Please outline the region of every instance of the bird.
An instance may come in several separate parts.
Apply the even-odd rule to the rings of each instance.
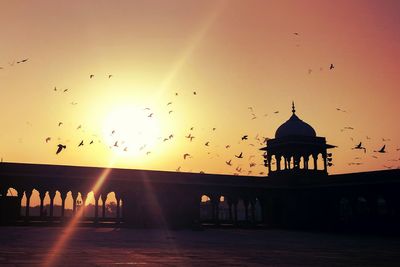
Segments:
[[[253,167],[256,166],[256,163],[252,162],[249,164],[249,167]]]
[[[353,130],[355,129],[352,127],[344,127],[344,129]]]
[[[56,152],[56,155],[60,153],[63,149],[66,149],[66,145],[58,144],[58,148]]]
[[[47,137],[45,140],[46,144],[47,143],[51,140],[51,137]]]
[[[377,156],[373,155],[372,157],[376,159],[379,158]]]
[[[230,145],[226,145],[225,147],[226,149],[230,148]]]
[[[84,145],[83,141],[82,139],[78,146],[79,147]]]
[[[382,153],[386,153],[385,149],[386,145],[382,145],[384,146],[379,150],[377,151],[374,150],[374,152]]]
[[[174,110],[171,110],[167,113],[171,114],[173,111]]]
[[[242,169],[238,166],[238,168],[237,166],[235,170],[239,172],[240,173]]]
[[[70,89],[64,89],[63,92],[66,92]]]
[[[186,161],[186,158],[190,157],[190,154],[186,153],[183,155],[183,157]]]
[[[274,114],[278,114],[279,112],[280,111],[275,111]]]
[[[308,74],[311,74],[312,73],[312,69],[308,69]]]
[[[172,135],[171,133],[168,138],[171,139],[174,137],[173,133]]]
[[[110,73],[108,76],[109,80],[112,76]]]
[[[150,151],[148,151],[147,150],[146,155],[148,155],[152,152]]]
[[[194,127],[191,127],[190,129],[191,131],[194,130]]]
[[[242,151],[239,155],[235,155],[235,157],[239,158],[243,158],[243,154]]]
[[[150,113],[148,116],[150,119],[152,117],[154,113]]]
[[[213,127],[212,130],[215,131],[216,129],[216,127]]]
[[[60,122],[59,121],[58,126],[60,126],[64,123],[62,122]]]
[[[79,124],[76,129],[78,130],[82,128],[81,124],[80,126]]]
[[[118,147],[118,141],[115,141],[114,146],[114,147]]]
[[[241,137],[241,140],[248,140],[248,135],[245,135]]]
[[[208,140],[205,144],[205,146],[209,146],[209,142]]]
[[[53,90],[56,91],[57,91],[57,87],[55,86]]]
[[[384,142],[391,141],[391,139],[388,139],[382,138],[383,143]]]
[[[89,144],[90,144],[90,145],[94,143],[94,141],[92,139]]]
[[[75,102],[72,102],[69,104],[73,105],[77,105],[79,103]]]
[[[28,61],[28,57],[27,59],[24,59],[20,61],[16,62],[17,64],[27,62]]]
[[[181,166],[180,166],[175,170],[178,172],[180,172],[181,168]]]
[[[111,134],[112,136],[115,132],[115,130],[112,130]]]
[[[351,149],[363,149],[365,154],[366,152],[366,148],[362,146],[362,142],[361,141],[358,145]]]
[[[172,102],[168,102],[167,105],[168,106],[172,104]]]
[[[334,64],[330,64],[329,70],[330,69],[331,70],[335,68]]]
[[[175,96],[178,96],[178,93],[176,91]]]
[[[126,147],[122,150],[125,152],[129,151],[128,150],[128,147]]]
[[[192,93],[195,95],[197,95],[197,92],[195,91]]]
[[[297,32],[292,33],[297,36],[300,34]]]
[[[164,138],[163,141],[164,142],[170,140],[168,138]]]
[[[91,79],[95,76],[92,74],[89,76],[90,78]]]
[[[232,166],[231,160],[227,161],[226,160],[226,164],[230,166]]]

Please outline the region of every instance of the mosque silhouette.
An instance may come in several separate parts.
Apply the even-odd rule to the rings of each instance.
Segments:
[[[97,225],[105,223],[113,223],[128,227],[159,228],[169,227],[174,228],[200,227],[206,225],[238,227],[270,227],[304,229],[378,231],[399,231],[397,226],[400,222],[400,170],[388,170],[332,175],[328,175],[328,167],[332,165],[332,153],[327,151],[336,147],[327,143],[325,137],[318,137],[315,130],[296,115],[295,107],[293,102],[291,117],[276,130],[275,138],[267,140],[264,149],[264,162],[270,174],[266,177],[239,176],[142,170],[117,169],[4,162],[0,164],[0,220],[2,224],[65,224],[81,210],[79,221],[88,225]],[[39,193],[40,205],[35,215],[30,204],[32,192]],[[110,192],[114,192],[115,196],[114,212],[110,215],[106,211]],[[83,206],[90,192],[94,194],[94,205]],[[17,192],[16,196],[6,195],[12,187]],[[66,202],[71,202],[72,210],[65,210]],[[51,203],[45,205],[44,200],[47,193]],[[61,206],[54,205],[55,198],[60,198]],[[106,176],[100,185],[98,179]]]

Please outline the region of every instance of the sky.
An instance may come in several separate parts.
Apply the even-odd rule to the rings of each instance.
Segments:
[[[18,162],[124,168],[266,176],[261,149],[263,137],[274,138],[275,130],[290,117],[292,100],[296,106],[296,114],[315,129],[318,136],[326,137],[328,143],[338,146],[332,150],[334,165],[328,169],[330,174],[368,171],[400,167],[400,148],[399,119],[400,5],[400,1],[288,1],[216,1],[123,1],[0,1],[0,8],[0,68],[0,156],[4,162]],[[368,152],[353,149],[360,141]],[[56,154],[58,144],[66,145],[66,149]],[[376,153],[385,144],[387,153]],[[250,139],[242,141],[242,135],[248,135]],[[242,151],[243,159],[235,158]],[[226,164],[231,159],[232,167]]]

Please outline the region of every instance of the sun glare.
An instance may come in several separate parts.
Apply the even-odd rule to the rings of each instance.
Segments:
[[[111,111],[105,118],[103,126],[103,136],[106,143],[115,154],[121,156],[137,156],[145,154],[150,148],[154,147],[160,135],[160,123],[156,116],[153,116],[153,112],[149,109],[136,107],[137,106],[122,106],[124,107],[119,107]]]

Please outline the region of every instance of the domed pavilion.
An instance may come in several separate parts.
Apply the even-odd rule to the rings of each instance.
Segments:
[[[334,148],[335,146],[327,144],[325,137],[318,137],[314,128],[299,118],[296,114],[294,103],[292,101],[292,116],[276,130],[275,137],[276,138],[267,140],[267,146],[261,149],[266,151],[264,155],[265,160],[265,164],[268,168],[269,174],[271,176],[279,174],[286,174],[290,173],[295,174],[327,174],[327,166],[332,165],[331,160],[331,153],[327,153],[327,149]],[[318,158],[322,156],[323,162],[323,166],[318,166]],[[312,159],[313,167],[309,163],[310,159]],[[275,169],[272,165],[276,165]]]

